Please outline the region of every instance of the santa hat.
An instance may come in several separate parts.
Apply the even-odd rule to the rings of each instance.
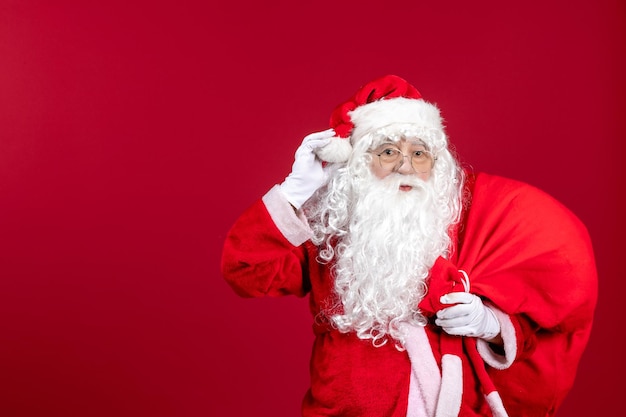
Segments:
[[[356,142],[366,134],[375,132],[376,130],[396,125],[412,125],[423,129],[437,132],[443,138],[443,125],[439,110],[436,106],[423,100],[421,95],[416,88],[400,77],[393,75],[387,75],[369,82],[360,88],[352,98],[336,107],[330,118],[330,127],[335,130],[336,135],[327,146],[318,149],[316,153],[321,160],[328,162],[343,162],[347,161]]]

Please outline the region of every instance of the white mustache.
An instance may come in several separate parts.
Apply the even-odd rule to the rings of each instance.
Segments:
[[[425,189],[427,185],[425,181],[418,177],[414,176],[410,176],[394,173],[384,178],[383,181],[389,185],[395,188],[399,187],[401,185],[405,185],[410,186],[414,188]]]

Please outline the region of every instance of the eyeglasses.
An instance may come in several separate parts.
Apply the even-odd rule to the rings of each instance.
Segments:
[[[430,151],[423,149],[418,149],[414,150],[408,155],[403,154],[396,146],[387,146],[380,150],[371,151],[374,155],[378,156],[379,162],[382,168],[390,170],[395,170],[400,168],[405,157],[410,159],[411,167],[417,172],[422,172],[431,169],[436,159]]]

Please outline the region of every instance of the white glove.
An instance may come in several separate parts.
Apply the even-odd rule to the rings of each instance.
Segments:
[[[500,332],[500,325],[493,311],[488,307],[484,305],[480,297],[467,292],[453,292],[445,295],[440,298],[441,303],[446,304],[454,304],[453,306],[442,309],[436,313],[437,317],[435,322],[438,326],[442,327],[445,332],[451,335],[468,336],[480,338],[487,340],[494,339]]]
[[[322,165],[322,161],[314,154],[314,149],[323,147],[329,143],[331,137],[335,136],[334,129],[329,129],[324,131],[310,134],[304,138],[302,143],[297,150],[291,172],[280,186],[281,191],[290,203],[298,210],[326,180],[326,173]]]

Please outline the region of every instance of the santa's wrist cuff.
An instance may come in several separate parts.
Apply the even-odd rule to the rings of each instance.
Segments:
[[[491,311],[499,324],[501,337],[503,342],[503,354],[495,352],[488,340],[477,339],[477,350],[485,362],[493,368],[502,370],[511,366],[517,356],[517,335],[513,324],[509,315],[492,305],[488,305],[489,310]]]
[[[262,197],[262,201],[276,226],[283,235],[292,245],[297,246],[301,245],[312,237],[312,232],[308,224],[306,217],[300,212],[295,212],[293,207],[281,191],[279,185],[276,185],[271,189]]]

